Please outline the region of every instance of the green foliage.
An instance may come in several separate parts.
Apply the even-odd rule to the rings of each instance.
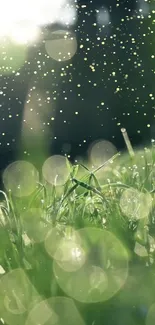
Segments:
[[[154,200],[155,182],[154,178],[155,174],[155,148],[139,150],[132,159],[126,154],[118,154],[102,166],[94,170],[88,165],[78,165],[72,166],[68,161],[68,167],[70,172],[67,182],[62,186],[56,186],[45,183],[39,183],[37,188],[31,197],[19,198],[14,197],[13,194],[2,192],[4,198],[0,204],[0,236],[1,240],[0,255],[0,264],[7,273],[14,269],[19,268],[24,269],[32,283],[42,297],[49,298],[52,294],[53,296],[64,295],[57,282],[53,273],[53,260],[46,251],[44,244],[44,239],[52,227],[57,226],[69,226],[73,229],[77,230],[87,227],[93,227],[109,231],[115,235],[122,243],[128,253],[129,259],[129,277],[123,289],[114,299],[130,304],[131,292],[129,289],[131,277],[140,285],[144,282],[145,284],[142,289],[146,288],[146,282],[150,289],[150,285],[148,271],[152,279],[155,268],[155,220],[154,215],[155,207]],[[129,213],[126,205],[122,210],[121,201],[122,194],[131,189],[134,191],[135,195],[145,195],[151,198],[151,203],[148,209],[148,213],[143,216],[143,209],[141,210],[132,211],[131,209],[140,209],[138,201],[133,204],[130,198],[124,204],[129,204]],[[152,288],[149,299],[147,294],[146,299],[142,299],[142,303],[152,303],[153,297],[153,288]],[[144,276],[138,280],[137,270],[137,266],[140,267]],[[37,212],[37,216],[31,221],[30,212]],[[135,304],[138,304],[139,295],[135,294]],[[30,222],[31,227],[27,227],[27,222]],[[142,211],[142,217],[135,217],[140,215]],[[105,303],[103,308],[108,308]],[[137,200],[142,196],[137,196]]]
[[[155,154],[154,149],[147,149],[138,152],[132,160],[127,154],[118,155],[99,168],[92,170],[85,166],[81,165],[72,166],[68,161],[68,167],[70,171],[70,176],[64,186],[57,186],[39,183],[37,189],[31,197],[17,199],[8,193],[3,193],[5,199],[1,203],[1,209],[5,222],[5,226],[1,225],[1,231],[5,231],[11,243],[13,242],[18,252],[21,252],[21,245],[25,249],[22,238],[22,234],[24,231],[21,218],[21,214],[29,209],[36,208],[42,210],[42,220],[45,225],[51,225],[59,223],[70,225],[76,229],[87,226],[95,226],[104,228],[118,234],[128,242],[135,240],[134,232],[139,231],[139,222],[136,220],[131,220],[123,214],[120,208],[120,199],[124,189],[133,188],[143,193],[150,193],[153,204],[147,221],[148,229],[148,234],[153,231],[154,223],[154,218],[153,214],[154,208],[154,196],[155,184],[154,180],[155,168]],[[85,170],[83,178],[78,177],[81,171]]]

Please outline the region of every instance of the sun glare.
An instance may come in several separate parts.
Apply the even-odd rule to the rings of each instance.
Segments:
[[[60,21],[66,24],[71,23],[75,18],[75,12],[72,6],[68,5],[65,0],[49,1],[51,0],[29,0],[25,1],[15,0],[6,0],[0,4],[0,38],[4,37],[8,37],[15,42],[22,44],[26,43],[30,43],[39,39],[40,33],[39,33],[41,25],[45,25]]]

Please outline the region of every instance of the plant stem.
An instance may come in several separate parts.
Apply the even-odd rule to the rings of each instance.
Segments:
[[[131,144],[131,143],[126,130],[125,128],[121,128],[121,131],[125,142],[130,156],[132,158],[135,156],[132,145]]]

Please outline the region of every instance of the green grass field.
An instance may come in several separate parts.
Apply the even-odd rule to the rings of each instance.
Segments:
[[[151,325],[155,322],[155,265],[154,261],[155,253],[155,202],[154,198],[155,186],[155,150],[153,146],[150,149],[137,150],[134,156],[130,156],[129,153],[118,153],[108,161],[101,166],[93,167],[86,162],[72,166],[66,158],[66,168],[62,172],[58,168],[56,176],[48,168],[36,178],[33,171],[32,177],[24,176],[19,187],[19,177],[8,170],[4,173],[4,192],[1,190],[0,231],[0,313],[1,322],[10,325],[44,325],[89,324],[96,325]]]

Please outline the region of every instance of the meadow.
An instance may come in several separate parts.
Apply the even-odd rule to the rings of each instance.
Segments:
[[[49,160],[44,164],[41,174],[34,169],[30,174],[30,166],[28,162],[17,161],[5,170],[3,175],[4,191],[1,191],[0,216],[0,236],[1,240],[0,251],[0,310],[1,324],[15,325],[30,324],[34,325],[53,324],[63,325],[68,324],[87,324],[98,325],[102,324],[135,325],[141,324],[152,325],[155,319],[154,295],[155,283],[155,214],[155,150],[153,142],[151,147],[122,153],[119,152],[101,165],[96,167],[85,161],[72,165],[67,158],[57,157],[56,164],[58,169],[49,169]]]

